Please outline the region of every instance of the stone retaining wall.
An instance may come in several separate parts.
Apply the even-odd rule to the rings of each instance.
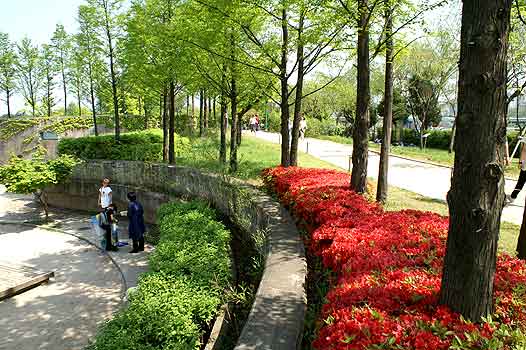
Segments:
[[[163,203],[180,197],[201,198],[210,202],[215,208],[228,217],[245,232],[246,239],[257,240],[264,233],[266,258],[264,273],[248,321],[241,334],[236,350],[262,349],[269,350],[290,350],[299,348],[303,328],[306,299],[304,285],[306,274],[306,265],[303,244],[292,219],[284,209],[270,197],[243,182],[219,175],[206,173],[189,168],[139,162],[119,161],[90,161],[76,167],[69,183],[49,188],[48,195],[50,204],[55,206],[83,210],[96,210],[96,205],[99,185],[102,178],[106,177],[110,178],[116,204],[121,207],[125,206],[126,193],[131,190],[136,191],[145,209],[145,219],[149,222],[154,222],[157,208]]]

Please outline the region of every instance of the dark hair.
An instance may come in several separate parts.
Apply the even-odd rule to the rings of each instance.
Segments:
[[[137,200],[137,196],[135,192],[130,192],[127,194],[127,198],[131,201],[135,201]]]

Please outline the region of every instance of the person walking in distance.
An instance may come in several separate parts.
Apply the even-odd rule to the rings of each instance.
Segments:
[[[256,134],[257,128],[257,120],[256,116],[252,116],[249,121],[251,131],[255,134]]]
[[[101,210],[103,210],[110,206],[111,203],[112,205],[112,190],[109,185],[110,184],[110,180],[108,178],[104,178],[102,182],[102,186],[99,188],[98,205]]]
[[[299,127],[300,139],[304,140],[303,139],[305,138],[305,134],[307,129],[307,124],[306,120],[304,116],[302,116],[302,118],[300,122]]]
[[[128,207],[127,216],[129,220],[129,227],[128,225],[129,236],[133,243],[133,248],[129,253],[137,253],[140,251],[144,251],[144,236],[145,230],[144,215],[144,211],[142,205],[137,201],[137,197],[135,192],[130,192],[126,195],[129,201]]]
[[[510,196],[506,196],[506,204],[511,204],[517,197],[526,182],[526,148],[524,142],[522,145],[520,159],[519,163],[520,169],[519,179],[518,180],[514,190],[513,191]]]

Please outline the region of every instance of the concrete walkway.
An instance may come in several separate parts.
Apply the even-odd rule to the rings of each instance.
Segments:
[[[147,270],[147,253],[135,254],[128,254],[130,247],[123,247],[118,252],[104,253],[99,248],[99,238],[91,229],[88,215],[65,211],[54,211],[50,214],[53,220],[50,224],[38,224],[41,217],[40,212],[30,196],[21,196],[5,193],[5,188],[0,186],[0,260],[5,263],[22,264],[46,271],[55,271],[55,276],[50,282],[0,302],[0,350],[31,350],[38,349],[61,350],[83,349],[95,334],[98,327],[122,306],[127,288],[135,286],[139,274]]]
[[[417,193],[426,197],[445,201],[450,187],[451,168],[392,156],[389,161],[389,174],[388,181],[390,185]],[[313,138],[307,138],[300,142],[300,150],[320,159],[345,169],[349,169],[349,159],[352,154],[352,146]],[[514,203],[503,210],[502,220],[520,225],[522,221],[526,192],[525,188]],[[369,152],[368,176],[375,179],[378,177],[379,157],[377,153]],[[259,131],[256,136],[269,142],[280,143],[280,135],[276,133],[270,133]],[[511,180],[506,180],[506,193],[510,194],[517,182]]]

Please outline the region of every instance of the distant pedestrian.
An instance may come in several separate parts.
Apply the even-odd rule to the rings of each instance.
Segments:
[[[144,251],[144,236],[145,230],[144,215],[144,211],[142,205],[137,201],[137,197],[135,192],[130,192],[126,195],[129,201],[128,207],[127,216],[129,220],[129,227],[128,225],[129,236],[133,243],[133,248],[129,253],[136,253],[140,251]]]
[[[102,186],[99,188],[98,205],[102,210],[106,209],[111,203],[112,205],[112,190],[110,186],[109,187],[110,181],[108,178],[104,178],[102,182]]]
[[[256,134],[257,128],[257,124],[258,124],[256,116],[252,116],[249,121],[250,128],[253,133]]]
[[[260,129],[260,119],[258,114],[255,115],[256,121],[256,130],[259,131]]]
[[[519,163],[520,172],[518,180],[514,190],[509,196],[506,196],[506,200],[505,205],[511,204],[517,197],[520,192],[523,188],[526,182],[526,146],[521,139],[518,141],[522,143],[521,153]]]
[[[300,122],[299,129],[300,139],[304,140],[303,139],[305,138],[305,134],[307,129],[307,124],[306,120],[304,116],[302,116],[302,118]]]

